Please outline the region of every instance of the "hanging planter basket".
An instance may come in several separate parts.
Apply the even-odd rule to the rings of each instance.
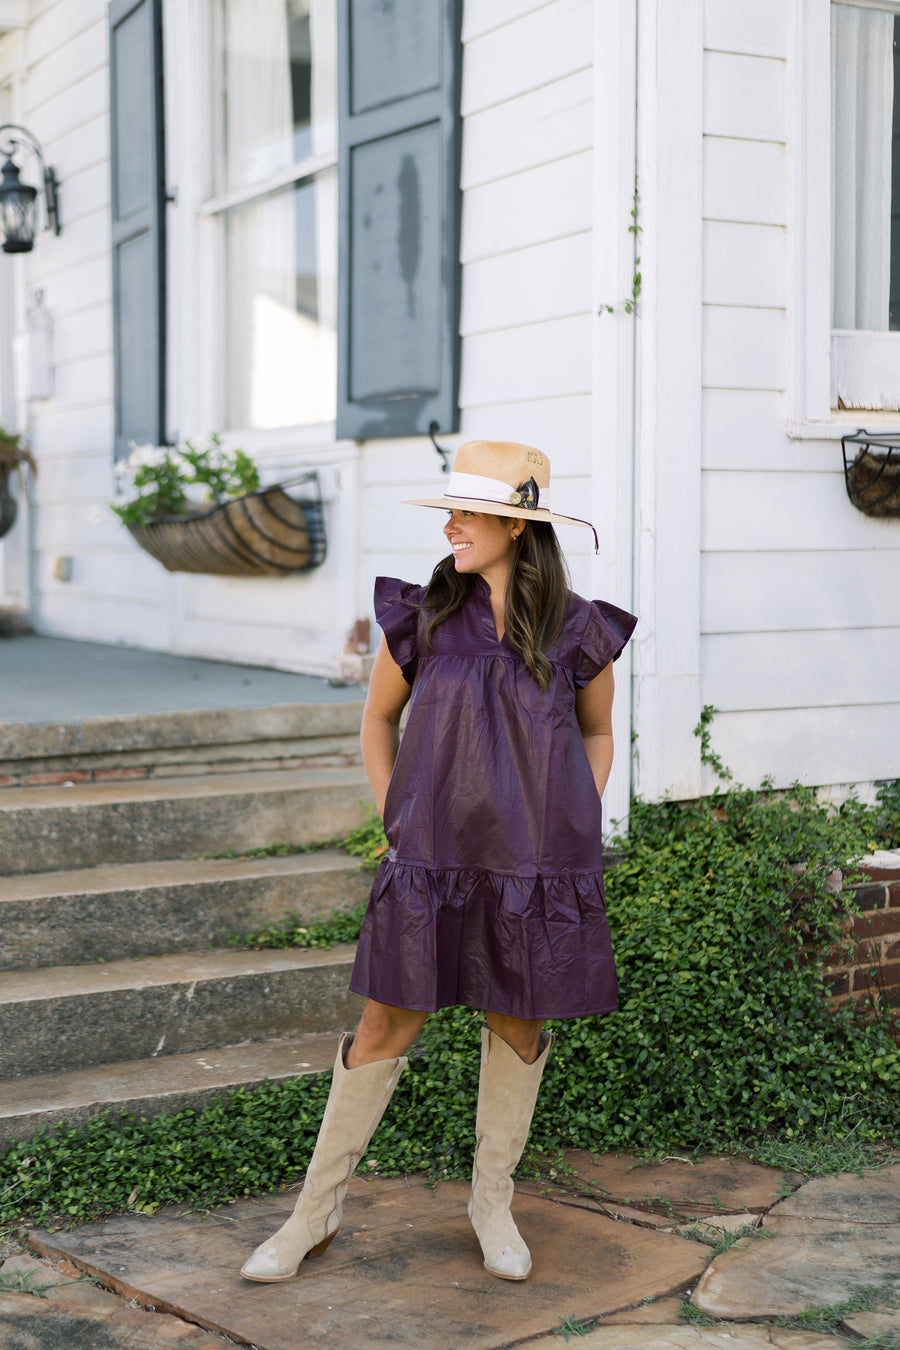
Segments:
[[[900,516],[900,432],[871,436],[861,428],[854,435],[843,437],[842,444],[846,489],[852,503],[867,515],[881,517]]]
[[[319,475],[310,473],[187,515],[162,517],[127,527],[138,544],[169,571],[234,576],[270,576],[310,570],[323,562],[327,551]]]

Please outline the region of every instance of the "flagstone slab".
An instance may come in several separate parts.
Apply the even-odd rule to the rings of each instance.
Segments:
[[[765,1218],[765,1230],[773,1235],[730,1250],[714,1260],[694,1291],[692,1302],[706,1314],[726,1318],[792,1315],[811,1305],[832,1306],[847,1299],[864,1286],[889,1286],[900,1294],[900,1166],[896,1165],[864,1173],[814,1179],[772,1209]]]
[[[570,1336],[569,1345],[576,1350],[847,1350],[853,1343],[840,1337],[818,1333],[789,1331],[778,1328],[731,1323],[713,1327],[663,1326],[649,1330],[645,1327],[631,1326],[601,1326],[584,1335]],[[559,1333],[532,1341],[527,1350],[560,1350],[561,1338]]]
[[[386,1350],[409,1346],[419,1350],[488,1350],[555,1329],[561,1314],[585,1320],[633,1307],[645,1297],[664,1298],[694,1282],[706,1264],[707,1250],[681,1238],[613,1221],[601,1214],[539,1198],[519,1195],[513,1205],[517,1220],[532,1249],[535,1269],[529,1282],[507,1282],[488,1275],[465,1211],[469,1185],[452,1181],[430,1190],[422,1177],[353,1179],[341,1232],[323,1258],[302,1265],[298,1279],[271,1285],[243,1281],[238,1270],[251,1250],[285,1220],[295,1200],[294,1192],[229,1205],[201,1217],[172,1206],[150,1219],[133,1213],[65,1232],[34,1231],[28,1245],[47,1255],[64,1255],[123,1294],[264,1350],[298,1350],[327,1343]]]
[[[864,1338],[872,1338],[879,1336],[893,1335],[900,1345],[900,1309],[887,1312],[863,1312],[851,1315],[843,1319],[845,1325]]]
[[[28,1294],[0,1293],[0,1321],[3,1350],[116,1350],[159,1350],[168,1346],[173,1350],[224,1350],[220,1338],[174,1317],[122,1306],[120,1300],[114,1299],[115,1307],[73,1306],[67,1299],[53,1295],[37,1297]]]
[[[661,1162],[642,1162],[637,1155],[605,1155],[598,1157],[585,1150],[573,1150],[565,1153],[565,1160],[577,1173],[578,1182],[557,1182],[560,1198],[568,1198],[571,1203],[581,1203],[592,1198],[598,1203],[642,1207],[672,1223],[715,1214],[760,1213],[765,1211],[790,1189],[800,1184],[802,1178],[799,1173],[761,1166],[741,1157],[708,1157],[695,1161],[688,1158],[673,1157]],[[583,1187],[583,1194],[573,1190],[575,1184]]]
[[[668,1297],[642,1303],[636,1307],[612,1314],[604,1319],[604,1325],[678,1325],[683,1299],[678,1297]]]

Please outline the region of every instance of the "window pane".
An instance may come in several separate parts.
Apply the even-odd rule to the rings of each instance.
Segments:
[[[314,179],[226,213],[227,270],[227,425],[236,428],[268,428],[331,421],[335,418],[337,289],[336,172],[328,171]]]
[[[837,3],[832,8],[833,325],[837,329],[881,331],[900,326],[900,314],[890,315],[891,298],[900,287],[897,277],[900,261],[892,247],[894,202],[898,194],[894,184],[900,170],[894,151],[898,88],[895,78],[895,12]]]
[[[217,191],[225,191],[257,182],[311,155],[336,152],[336,0],[221,0],[218,38],[221,87],[219,95],[220,164]]]

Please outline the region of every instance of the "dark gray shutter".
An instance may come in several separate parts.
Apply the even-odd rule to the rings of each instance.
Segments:
[[[425,434],[433,422],[444,433],[458,428],[459,302],[459,142],[460,0],[338,0],[340,71],[340,217],[337,436],[360,439]]]
[[[163,443],[165,439],[165,180],[163,132],[161,0],[112,0],[109,5],[113,299],[115,382],[115,454],[128,454],[128,441]]]

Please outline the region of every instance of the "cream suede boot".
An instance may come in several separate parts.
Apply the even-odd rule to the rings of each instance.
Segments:
[[[408,1060],[404,1057],[378,1061],[349,1070],[343,1061],[353,1037],[345,1033],[341,1038],[334,1068],[332,1085],[316,1145],[293,1214],[271,1238],[261,1244],[248,1259],[240,1273],[247,1279],[262,1282],[278,1282],[294,1277],[304,1257],[321,1256],[337,1232],[342,1218],[342,1205],[349,1181],[385,1110]]]
[[[532,1263],[530,1253],[511,1216],[510,1205],[514,1189],[512,1175],[524,1150],[547,1057],[555,1037],[548,1033],[542,1034],[540,1055],[534,1064],[526,1064],[507,1042],[485,1026],[482,1030],[482,1051],[471,1198],[468,1205],[468,1213],[482,1249],[485,1269],[496,1276],[511,1280],[523,1280],[529,1277]]]

